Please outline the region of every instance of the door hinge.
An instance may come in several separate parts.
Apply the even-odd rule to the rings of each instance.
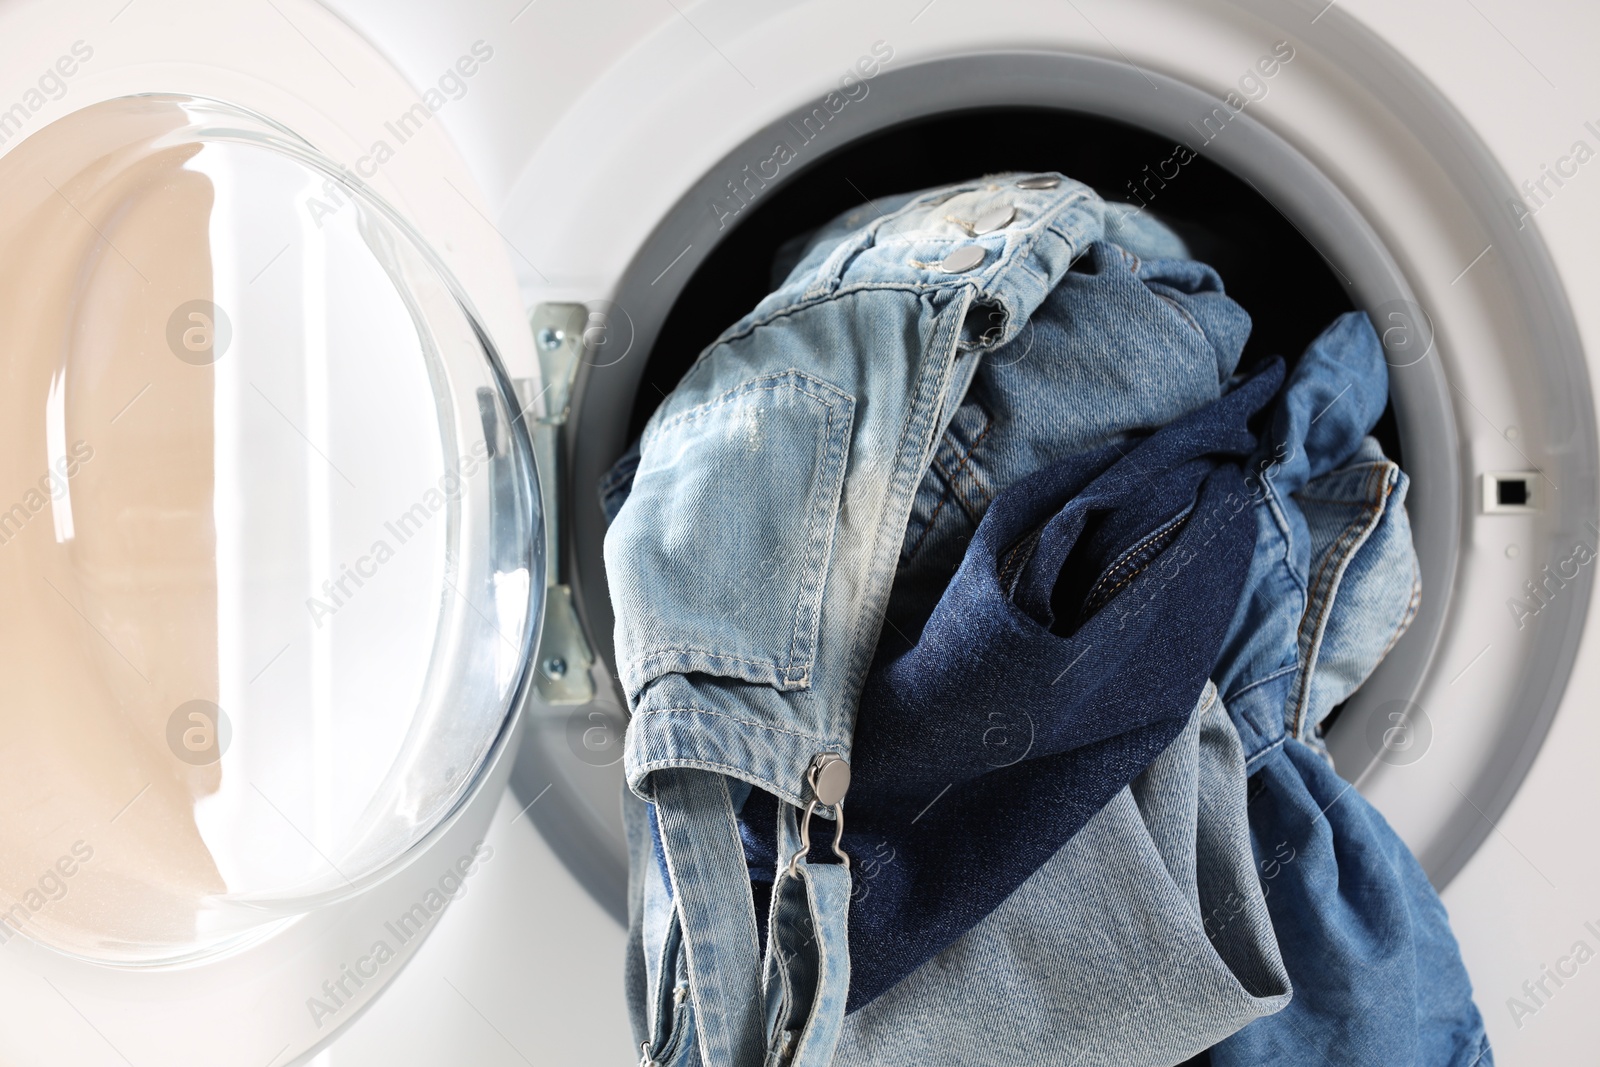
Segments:
[[[571,587],[567,582],[562,537],[568,502],[564,465],[563,430],[569,414],[572,386],[585,351],[589,312],[585,305],[576,303],[539,303],[529,318],[540,369],[540,382],[520,378],[515,384],[532,441],[544,514],[546,581],[544,614],[535,662],[536,687],[543,702],[554,705],[578,705],[590,702],[597,692],[590,672],[595,660],[575,609]]]

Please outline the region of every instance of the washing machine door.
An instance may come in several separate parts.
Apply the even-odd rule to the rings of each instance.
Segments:
[[[524,678],[544,586],[538,495],[519,404],[467,297],[407,220],[285,128],[228,103],[148,94],[100,101],[50,124],[0,159],[0,407],[0,648],[1,886],[18,933],[91,960],[144,961],[199,956],[374,885],[470,796],[507,725]]]

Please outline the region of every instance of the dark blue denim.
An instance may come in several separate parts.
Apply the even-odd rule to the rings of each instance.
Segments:
[[[1190,260],[1145,257],[1104,240],[1092,246],[1059,283],[1015,340],[986,357],[942,438],[914,501],[881,642],[903,648],[913,641],[960,562],[986,507],[998,492],[1049,465],[1114,442],[1127,443],[1216,400],[1235,369],[1251,326],[1247,313],[1223,291],[1221,280],[1209,266]]]
[[[843,845],[848,855],[880,859],[870,894],[856,894],[850,910],[851,984],[847,1012],[866,1004],[984,918],[1158,755],[1186,724],[1205,685],[1243,586],[1256,536],[1240,467],[1258,444],[1247,423],[1272,400],[1283,380],[1283,365],[1276,361],[1232,393],[1131,445],[1109,444],[1048,467],[998,495],[988,508],[961,565],[912,648],[880,657],[869,674],[857,718]],[[992,744],[996,731],[1028,735],[1025,749]]]

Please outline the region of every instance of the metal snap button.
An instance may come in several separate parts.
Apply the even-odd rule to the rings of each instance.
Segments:
[[[808,854],[810,847],[810,821],[818,806],[833,806],[835,813],[835,831],[832,849],[847,871],[851,862],[841,845],[844,828],[843,800],[849,788],[851,775],[849,763],[836,753],[819,753],[813,759],[805,776],[813,794],[799,820],[799,848],[790,858],[787,870],[790,877],[797,877],[799,863]]]
[[[1016,215],[1015,205],[1003,205],[994,208],[981,215],[972,223],[971,228],[974,235],[984,235],[1003,228],[1011,223]]]
[[[1014,184],[1019,188],[1033,190],[1036,189],[1051,189],[1057,187],[1060,183],[1061,178],[1051,175],[1043,175],[1019,180]]]
[[[986,258],[986,252],[982,247],[975,245],[965,245],[949,253],[937,266],[942,273],[954,274],[967,272],[982,264]]]
[[[824,753],[817,756],[808,772],[807,777],[817,801],[824,806],[832,806],[843,800],[850,786],[851,772],[849,763],[834,753]]]

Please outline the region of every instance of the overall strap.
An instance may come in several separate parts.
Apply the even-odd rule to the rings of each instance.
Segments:
[[[653,773],[657,819],[680,920],[701,1058],[706,1067],[757,1067],[766,1057],[758,938],[749,876],[725,776],[695,769],[665,769]]]

